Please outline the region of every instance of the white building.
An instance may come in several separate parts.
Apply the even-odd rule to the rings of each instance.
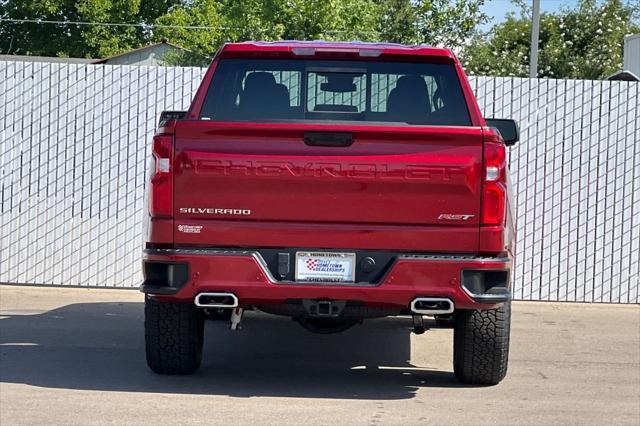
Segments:
[[[174,53],[189,52],[181,47],[164,40],[163,41],[113,55],[102,59],[88,58],[47,57],[41,56],[15,55],[0,55],[0,61],[16,61],[37,62],[87,64],[126,65],[166,65],[165,58],[166,54]]]
[[[624,61],[623,70],[630,71],[637,76],[640,76],[640,34],[636,34],[634,35],[626,36],[624,40]]]
[[[624,39],[623,65],[623,69],[606,78],[608,80],[635,81],[640,81],[640,34],[626,36]]]
[[[171,52],[179,53],[186,52],[186,50],[165,40],[161,42],[152,44],[104,58],[91,61],[94,64],[121,65],[166,65],[164,59],[167,54]]]

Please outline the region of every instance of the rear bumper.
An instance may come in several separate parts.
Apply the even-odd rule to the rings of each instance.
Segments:
[[[370,306],[407,308],[415,297],[436,297],[449,298],[457,309],[489,309],[510,299],[510,273],[512,265],[512,257],[482,257],[439,255],[398,255],[393,264],[378,284],[306,284],[277,281],[270,273],[259,253],[251,250],[149,249],[144,253],[145,279],[140,291],[163,299],[177,301],[193,301],[200,292],[231,292],[238,298],[240,306],[257,305],[280,305],[291,299],[316,299],[357,301]],[[491,291],[478,290],[478,276],[493,280]],[[159,271],[151,280],[148,265],[153,265],[154,271]],[[172,276],[164,279],[161,271],[171,271]],[[470,275],[475,276],[474,287],[468,284]]]

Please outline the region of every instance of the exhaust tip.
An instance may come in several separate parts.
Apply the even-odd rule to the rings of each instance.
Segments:
[[[410,309],[413,313],[424,315],[435,315],[450,314],[454,312],[454,304],[449,298],[438,298],[420,297],[415,299],[411,302]]]
[[[233,293],[221,292],[207,292],[205,293],[199,293],[195,298],[194,302],[197,307],[206,308],[234,308],[238,306],[238,299]]]

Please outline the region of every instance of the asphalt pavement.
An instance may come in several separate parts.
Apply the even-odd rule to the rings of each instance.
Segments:
[[[431,330],[420,336],[410,333],[410,320],[399,318],[372,320],[337,335],[313,335],[289,319],[251,312],[245,316],[243,331],[230,332],[224,323],[207,322],[203,366],[195,376],[158,376],[146,368],[143,337],[143,295],[131,290],[75,289],[0,285],[0,425],[41,424],[128,424],[171,425],[182,424],[367,425],[520,424],[553,425],[620,424],[640,425],[640,305],[603,305],[514,302],[510,363],[508,377],[496,387],[477,387],[458,384],[452,373],[452,330]]]

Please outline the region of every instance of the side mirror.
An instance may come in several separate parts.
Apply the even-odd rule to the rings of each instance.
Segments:
[[[514,145],[515,143],[519,141],[519,126],[515,120],[507,119],[485,119],[487,126],[495,128],[499,131],[504,141],[505,141],[505,145],[510,146]]]

